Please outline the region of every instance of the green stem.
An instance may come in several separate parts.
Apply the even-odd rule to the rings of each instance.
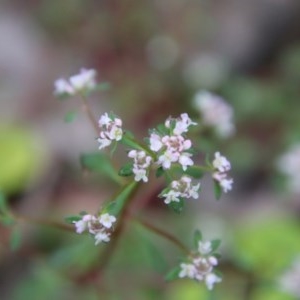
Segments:
[[[82,104],[82,108],[84,112],[85,112],[93,127],[97,136],[99,135],[99,128],[98,123],[95,117],[92,112],[87,100],[85,96],[81,94],[80,93],[80,97]]]
[[[162,237],[166,239],[175,245],[188,255],[190,254],[190,250],[176,238],[176,237],[169,233],[157,227],[146,221],[136,217],[135,216],[134,220],[141,225],[147,229]]]

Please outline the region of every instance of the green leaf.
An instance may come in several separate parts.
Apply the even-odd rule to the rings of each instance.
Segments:
[[[107,213],[111,215],[114,213],[116,205],[116,203],[117,202],[113,201],[105,205],[105,207],[101,210],[101,214],[103,213]]]
[[[217,251],[217,249],[220,245],[221,244],[221,240],[219,239],[215,239],[211,241],[211,245],[212,251],[213,253],[216,249]]]
[[[167,205],[175,212],[178,213],[178,214],[182,212],[184,206],[184,202],[182,198],[181,197],[179,202],[171,201],[170,204]]]
[[[77,115],[77,112],[71,111],[69,112],[67,112],[64,117],[64,121],[67,123],[71,123],[72,122],[76,119]]]
[[[110,159],[106,154],[99,152],[96,153],[86,154],[81,155],[80,158],[80,162],[82,167],[92,172],[95,172],[100,174],[105,175],[117,183],[121,185],[122,181],[118,174],[111,163]]]
[[[115,216],[117,216],[123,209],[127,202],[128,201],[130,200],[130,197],[138,185],[138,182],[134,181],[132,181],[132,182],[126,185],[117,196],[113,199],[115,203],[115,205],[111,207],[111,214]]]
[[[78,216],[67,216],[69,217],[65,217],[65,222],[70,223],[68,224],[73,224],[73,223],[78,221],[82,219],[82,217]]]
[[[0,221],[1,222],[3,226],[7,226],[7,227],[11,226],[15,224],[15,220],[9,215],[3,215],[5,216],[1,216]]]
[[[96,85],[96,90],[99,91],[103,92],[109,90],[111,88],[111,84],[108,82],[102,82]]]
[[[144,149],[138,142],[136,142],[134,138],[133,138],[131,133],[126,131],[123,135],[123,136],[120,142],[125,145],[131,148],[139,150],[145,151],[145,147]]]
[[[119,173],[118,171],[119,176],[121,176],[125,177],[133,175],[133,170],[132,172],[133,165],[134,164],[130,162],[130,163],[125,164],[124,166],[120,168]]]
[[[179,278],[179,274],[181,270],[180,266],[177,266],[174,268],[170,271],[169,271],[165,277],[166,282],[167,281],[171,281]]]
[[[192,166],[190,167],[184,172],[188,175],[193,176],[191,177],[195,178],[199,179],[203,177],[205,173],[201,167],[196,166]]]
[[[222,194],[222,189],[219,183],[220,182],[218,182],[214,180],[214,194],[216,199],[219,200]]]
[[[158,178],[162,176],[165,172],[165,171],[162,167],[158,167],[160,168],[157,168],[156,173],[156,177]]]
[[[167,135],[169,134],[169,130],[166,128],[164,124],[159,124],[157,127],[157,129],[158,133],[163,135]]]
[[[21,244],[21,232],[19,228],[18,227],[14,227],[11,232],[10,239],[10,247],[12,251],[15,251],[19,249]]]
[[[198,248],[198,244],[200,240],[201,242],[202,238],[202,234],[200,230],[195,230],[194,235],[194,239],[193,237],[194,243],[194,245],[197,250]]]

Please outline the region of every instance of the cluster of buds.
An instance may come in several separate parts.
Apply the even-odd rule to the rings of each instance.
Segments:
[[[69,78],[69,80],[67,80],[63,78],[57,79],[54,84],[55,88],[54,94],[58,96],[70,96],[82,93],[90,92],[96,88],[96,82],[95,78],[97,73],[94,69],[81,69],[79,74],[74,75]]]
[[[220,186],[225,193],[232,189],[233,181],[233,179],[229,177],[228,176],[227,172],[231,169],[231,165],[227,158],[223,156],[218,152],[215,152],[215,157],[212,163],[214,168],[213,178]]]
[[[199,111],[202,117],[202,121],[204,125],[214,128],[217,134],[221,137],[225,138],[230,136],[234,133],[235,129],[233,121],[233,110],[231,106],[227,103],[220,96],[204,91],[199,91],[195,96],[194,100],[194,104],[195,108]]]
[[[150,149],[158,154],[158,159],[157,163],[165,169],[170,169],[172,164],[178,162],[182,167],[184,171],[190,166],[194,164],[193,160],[191,158],[192,154],[187,151],[192,148],[192,142],[182,135],[188,131],[189,126],[197,124],[191,121],[187,113],[183,113],[180,117],[176,119],[172,118],[168,118],[165,122],[165,127],[169,134],[164,134],[157,131],[153,130],[150,136],[149,143],[150,141]]]
[[[86,231],[87,231],[92,235],[94,236],[95,240],[95,245],[97,245],[102,242],[109,242],[110,240],[110,236],[113,229],[113,223],[116,222],[116,217],[107,213],[103,213],[105,214],[102,214],[98,217],[89,214],[83,215],[81,219],[77,221],[73,221],[74,226],[75,224],[76,231],[79,235],[80,234]]]
[[[198,247],[196,253],[194,253],[184,262],[180,264],[180,269],[178,275],[179,278],[183,278],[187,277],[188,278],[193,279],[199,282],[204,281],[208,289],[211,290],[215,283],[221,282],[221,277],[217,275],[214,271],[214,267],[218,264],[217,254],[214,253],[215,248],[212,242],[208,241],[204,242],[200,240],[198,243]]]
[[[97,140],[99,143],[99,149],[102,149],[109,146],[112,142],[113,141],[119,141],[121,140],[123,135],[122,124],[122,120],[118,118],[114,115],[105,113],[100,118],[98,123],[101,131],[100,132],[100,136]]]
[[[142,151],[132,150],[128,153],[128,157],[133,158],[134,162],[133,166],[132,171],[135,175],[134,179],[137,181],[143,180],[145,182],[149,181],[148,180],[149,167],[150,167],[152,161],[152,157],[147,155],[145,151]]]
[[[175,180],[171,182],[170,186],[163,190],[159,196],[160,198],[164,197],[164,203],[169,204],[173,201],[175,202],[179,202],[181,198],[192,198],[197,199],[199,196],[198,192],[200,187],[200,183],[199,183],[195,185],[192,184],[192,178],[184,175],[179,180]]]

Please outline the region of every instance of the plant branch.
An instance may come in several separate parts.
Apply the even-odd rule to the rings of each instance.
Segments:
[[[97,135],[99,134],[99,130],[98,123],[93,113],[92,112],[87,100],[83,95],[80,95],[80,97],[82,104],[82,110],[84,111],[92,125]]]

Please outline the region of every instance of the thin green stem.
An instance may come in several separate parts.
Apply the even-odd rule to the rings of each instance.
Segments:
[[[136,217],[133,220],[147,229],[162,237],[166,239],[175,245],[188,255],[190,254],[190,250],[174,236],[171,234],[161,229],[146,221]]]
[[[85,96],[81,94],[80,93],[80,97],[82,104],[82,109],[86,114],[92,125],[95,131],[96,135],[100,134],[99,133],[99,130],[98,123],[94,115],[93,114],[91,109]]]

